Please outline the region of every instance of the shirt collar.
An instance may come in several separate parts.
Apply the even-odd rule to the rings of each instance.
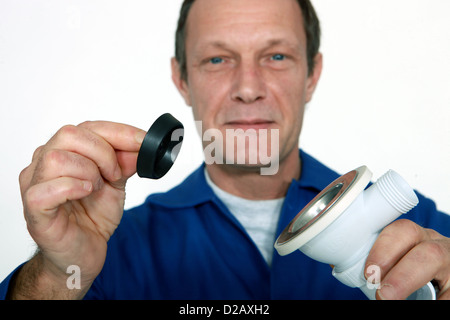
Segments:
[[[180,184],[169,191],[165,193],[159,193],[150,195],[146,201],[170,208],[181,208],[192,207],[209,201],[213,201],[216,197],[211,187],[207,184],[204,172],[205,162]],[[326,187],[330,183],[339,177],[339,175],[303,151],[299,149],[301,162],[301,176],[299,180],[293,180],[290,189],[296,186],[299,188],[311,188],[319,192]]]
[[[315,190],[320,191],[327,187],[331,182],[340,177],[340,175],[323,164],[302,150],[300,150],[301,168],[301,176],[299,180],[294,180],[293,183],[297,183],[299,187],[317,189]]]

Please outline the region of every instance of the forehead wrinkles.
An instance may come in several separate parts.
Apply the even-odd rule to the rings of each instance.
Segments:
[[[255,1],[229,0],[225,1],[215,0],[197,0],[194,4],[188,17],[186,45],[189,49],[197,48],[201,49],[208,44],[220,42],[225,44],[253,46],[276,39],[283,39],[294,45],[306,46],[306,37],[303,26],[303,20],[300,8],[295,0],[259,0]]]

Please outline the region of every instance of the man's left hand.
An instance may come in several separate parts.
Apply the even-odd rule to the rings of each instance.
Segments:
[[[378,266],[381,273],[381,282],[377,294],[377,299],[404,299],[431,280],[438,287],[437,298],[450,300],[450,239],[443,236],[434,230],[423,228],[409,220],[397,220],[382,231],[371,250],[367,260],[365,270],[370,266]]]

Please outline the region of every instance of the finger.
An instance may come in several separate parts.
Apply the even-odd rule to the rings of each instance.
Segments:
[[[33,173],[30,167],[31,166],[28,166],[21,171],[19,175],[19,181],[20,191],[22,195],[29,186],[30,186],[33,175]]]
[[[21,193],[23,193],[29,186],[31,182],[31,180],[33,176],[33,170],[35,166],[35,164],[33,164],[38,158],[44,146],[39,146],[34,152],[32,157],[32,161],[30,165],[22,170],[19,175],[19,182]]]
[[[49,224],[56,214],[58,207],[64,204],[68,201],[81,199],[89,195],[93,191],[93,186],[91,182],[69,177],[62,177],[48,181],[32,186],[25,192],[24,197],[25,218],[28,225],[32,228],[39,226],[42,228],[47,229]]]
[[[116,153],[117,159],[122,169],[123,177],[123,179],[127,179],[131,177],[132,175],[136,173],[136,168],[137,162],[138,152],[131,152],[117,151]]]
[[[438,299],[446,300],[450,300],[450,239],[443,236],[436,232],[436,231],[431,230],[439,236],[441,240],[438,240],[446,252],[445,259],[447,259],[443,262],[443,266],[439,272],[435,275],[434,281],[438,288]]]
[[[41,152],[44,147],[44,145],[39,147],[34,151],[32,158],[32,162],[36,160],[39,156]]]
[[[103,121],[86,121],[77,126],[83,128],[93,131],[107,141],[115,150],[135,152],[138,152],[145,136],[146,132],[138,128],[129,125],[118,123]]]
[[[58,131],[50,140],[47,144],[45,148],[41,151],[41,155],[46,153],[44,150],[55,149],[65,150],[79,154],[92,160],[98,167],[103,177],[107,180],[112,181],[116,181],[121,178],[122,174],[116,156],[114,148],[104,139],[92,131],[81,127],[69,126],[65,126]],[[42,157],[40,157],[37,162],[42,161]]]
[[[404,299],[433,279],[438,278],[443,267],[448,263],[447,252],[441,241],[423,241],[408,252],[387,274],[381,282],[380,288],[377,293],[380,299]]]
[[[89,180],[94,185],[94,189],[97,190],[101,188],[104,182],[97,166],[93,161],[83,156],[73,152],[62,150],[47,150],[41,154],[41,160],[36,167],[32,181],[35,183],[40,183],[60,177],[65,176],[75,178],[82,180]]]
[[[146,132],[138,128],[124,124],[102,121],[88,121],[78,125],[94,132],[106,140],[116,151],[116,157],[122,172],[122,176],[121,179],[112,183],[113,186],[120,189],[124,189],[126,182],[136,171],[136,165],[138,153],[145,136]]]
[[[422,228],[410,220],[397,220],[382,230],[367,257],[365,271],[370,266],[376,265],[379,269],[381,274],[381,279],[385,276],[396,263],[411,249],[420,242],[428,239],[423,228]]]
[[[450,288],[446,287],[448,288],[445,290],[441,290],[438,295],[438,300],[450,300]]]

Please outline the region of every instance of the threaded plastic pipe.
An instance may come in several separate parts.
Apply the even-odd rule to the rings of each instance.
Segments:
[[[406,213],[416,206],[419,201],[415,193],[401,176],[393,170],[390,170],[380,177],[376,183],[376,186],[381,194],[385,199],[391,205],[398,211],[401,213]]]

